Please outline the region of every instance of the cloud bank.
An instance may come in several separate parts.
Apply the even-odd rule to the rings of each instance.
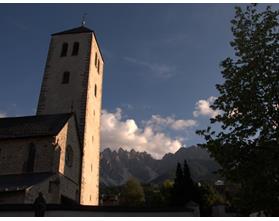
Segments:
[[[175,119],[175,117],[169,117],[169,116],[164,118],[159,115],[152,115],[151,119],[145,123],[152,128],[157,131],[159,131],[164,128],[168,128],[177,131],[184,130],[189,127],[196,126],[197,124],[197,122],[196,121],[191,119],[187,120],[181,119]]]
[[[172,116],[163,117],[159,115],[152,115],[150,119],[142,122],[141,126],[138,125],[134,119],[124,119],[122,115],[122,108],[117,108],[115,112],[110,112],[106,110],[102,110],[101,123],[101,146],[103,149],[108,147],[115,150],[121,147],[122,148],[128,150],[134,149],[141,152],[145,151],[151,154],[155,158],[160,159],[167,153],[171,152],[172,153],[176,152],[179,148],[183,146],[183,141],[185,141],[185,137],[177,137],[169,136],[167,132],[173,131],[172,132],[180,134],[190,128],[198,126],[197,120],[193,119],[178,119]],[[211,109],[210,105],[215,101],[216,97],[211,96],[211,97],[197,101],[193,113],[194,117],[204,116],[214,118],[221,112]]]
[[[197,103],[196,101],[195,110],[193,113],[194,118],[195,117],[202,116],[207,116],[211,118],[213,118],[217,116],[217,115],[221,113],[217,110],[213,110],[210,106],[216,99],[216,97],[211,96],[205,100],[199,100]]]
[[[131,119],[122,119],[122,110],[118,107],[115,112],[109,112],[106,110],[102,110],[101,123],[101,147],[104,148],[110,147],[112,149],[117,149],[121,147],[127,150],[134,149],[138,151],[145,151],[151,154],[155,158],[159,159],[163,157],[165,153],[171,152],[175,152],[182,146],[181,139],[178,138],[174,139],[162,132],[154,129],[150,122],[145,124],[143,128],[139,128],[135,120]],[[173,121],[171,125],[175,128],[185,127],[184,123],[180,123],[180,120],[176,125]]]

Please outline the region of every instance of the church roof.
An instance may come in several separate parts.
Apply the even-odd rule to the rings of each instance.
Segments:
[[[0,177],[0,192],[13,191],[18,191],[23,190],[33,185],[40,183],[45,180],[49,178],[55,174],[48,172],[43,172],[41,173],[32,173],[22,174],[2,175]]]
[[[72,115],[72,113],[67,113],[63,114],[40,115],[20,117],[0,118],[0,139],[20,138],[29,137],[44,136],[48,136],[57,135]]]
[[[60,32],[52,34],[52,36],[58,35],[71,34],[86,33],[93,33],[93,30],[90,29],[84,26],[80,26],[80,27],[75,28]]]

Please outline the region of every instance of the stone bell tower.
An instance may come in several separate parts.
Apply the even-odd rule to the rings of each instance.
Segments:
[[[42,85],[37,110],[37,115],[53,114],[74,112],[76,116],[81,142],[83,148],[80,195],[80,203],[84,205],[98,205],[99,193],[99,165],[100,143],[100,123],[102,92],[102,86],[104,62],[96,37],[95,32],[83,26],[53,34],[52,34]]]

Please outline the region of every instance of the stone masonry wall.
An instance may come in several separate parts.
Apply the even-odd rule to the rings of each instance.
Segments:
[[[56,142],[60,148],[59,173],[63,175],[60,179],[60,186],[61,194],[71,199],[79,201],[79,197],[76,196],[80,194],[80,184],[81,162],[81,149],[78,136],[78,132],[76,128],[74,116],[72,116],[64,127],[60,132],[56,138]],[[71,146],[72,152],[73,157],[70,166],[65,163],[66,159],[67,145]]]
[[[52,172],[53,148],[52,144],[53,138],[51,137],[47,137],[43,138],[30,138],[18,139],[0,140],[0,175],[15,174],[19,174],[27,172],[26,167],[27,162],[29,153],[29,147],[32,142],[35,146],[35,157],[34,168],[33,172]]]
[[[99,168],[100,146],[100,121],[101,113],[102,91],[103,69],[104,63],[95,37],[93,34],[92,38],[90,59],[89,74],[88,87],[87,92],[86,115],[85,121],[84,140],[84,151],[82,169],[81,201],[81,204],[86,205],[98,205],[99,195]],[[100,62],[99,73],[95,64],[95,57],[97,53],[97,59]],[[97,92],[95,97],[95,87],[97,88]]]
[[[84,205],[98,205],[99,191],[99,165],[100,143],[100,118],[101,110],[102,90],[103,68],[104,64],[94,33],[78,33],[53,36],[51,40],[40,96],[37,111],[37,115],[46,114],[64,113],[73,112],[76,114],[83,152],[80,202]],[[60,57],[62,46],[65,42],[69,44],[68,53],[66,57]],[[74,42],[79,42],[79,52],[77,56],[71,56],[72,49]],[[70,72],[70,80],[68,84],[62,84],[62,78],[65,71]],[[95,57],[96,53],[100,64],[98,73],[95,63]],[[97,93],[95,97],[95,86],[96,84]]]

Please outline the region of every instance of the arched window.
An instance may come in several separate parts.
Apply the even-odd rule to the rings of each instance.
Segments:
[[[72,55],[73,56],[74,56],[78,55],[79,47],[79,43],[78,42],[74,42],[73,46]]]
[[[70,79],[70,72],[67,71],[63,73],[62,84],[68,84]]]
[[[97,67],[97,53],[95,53],[95,67]]]
[[[62,57],[67,56],[68,47],[68,43],[63,43],[61,53],[60,57],[61,56]]]
[[[95,83],[94,92],[95,97],[97,97],[97,85]]]
[[[30,143],[29,148],[27,163],[27,169],[26,167],[27,172],[32,172],[34,171],[35,159],[36,151],[34,143]]]
[[[68,167],[72,167],[73,163],[73,153],[74,155],[72,147],[69,145],[67,145],[66,149],[65,162]]]

